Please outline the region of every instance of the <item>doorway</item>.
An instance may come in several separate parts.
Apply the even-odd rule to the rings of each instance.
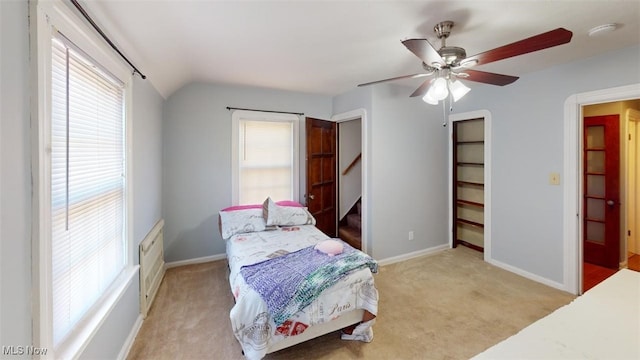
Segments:
[[[373,250],[371,245],[370,230],[369,188],[370,184],[366,175],[370,172],[369,160],[370,149],[367,134],[369,130],[369,120],[368,115],[365,109],[357,109],[355,110],[342,113],[333,116],[331,120],[338,123],[339,131],[339,137],[345,140],[344,128],[342,126],[343,123],[348,123],[352,121],[359,121],[359,127],[355,126],[353,128],[359,128],[359,135],[357,129],[350,129],[351,133],[349,136],[359,143],[360,153],[360,157],[349,172],[354,176],[359,173],[359,181],[355,180],[353,185],[359,182],[360,197],[358,210],[360,211],[360,245],[363,252],[373,255]],[[349,156],[345,150],[345,160],[338,173],[339,178],[349,164],[354,163],[356,150],[359,146],[353,146]],[[339,179],[338,192],[338,203],[341,203],[343,194],[347,190],[342,187],[346,184],[339,184],[344,181]],[[343,209],[349,205],[340,205],[339,215],[343,213]],[[344,200],[345,204],[352,202],[352,197]],[[344,150],[344,143],[339,151],[341,154]],[[357,190],[350,189],[349,192],[357,192]],[[346,126],[356,125],[353,123]]]
[[[564,283],[566,290],[575,294],[580,294],[584,292],[584,274],[583,270],[584,250],[583,241],[584,223],[586,215],[584,211],[583,156],[583,117],[591,115],[595,116],[602,115],[589,112],[589,106],[596,105],[621,106],[640,108],[640,88],[637,84],[573,95],[565,101],[564,150],[565,164],[564,168],[566,180],[564,183],[564,213],[565,269]],[[626,197],[629,187],[629,177],[627,171],[628,138],[627,127],[628,121],[621,121],[621,139],[620,154],[621,173],[620,180],[621,216],[620,226],[619,267],[627,267],[626,257],[628,244],[627,234],[628,218],[628,202]],[[625,111],[618,111],[622,115]]]
[[[491,248],[491,115],[489,111],[482,110],[450,115],[449,120],[449,193],[451,201],[449,206],[450,246],[454,247],[459,244],[483,251],[483,257],[485,261],[492,261]]]
[[[362,140],[361,136],[362,130],[362,120],[359,118],[338,122],[338,170],[337,174],[338,182],[338,236],[356,249],[362,249],[362,205],[361,201],[362,193]]]
[[[484,117],[452,122],[453,130],[453,162],[451,166],[453,170],[452,182],[453,194],[453,215],[454,221],[453,236],[453,248],[462,245],[484,253],[484,202],[485,198],[484,189],[485,184],[484,177]]]
[[[638,256],[636,245],[636,210],[638,181],[636,161],[637,157],[637,120],[640,107],[640,99],[595,104],[584,106],[582,110],[584,139],[583,144],[583,227],[583,271],[582,291],[586,291],[614,273],[620,268],[628,267],[633,269]]]

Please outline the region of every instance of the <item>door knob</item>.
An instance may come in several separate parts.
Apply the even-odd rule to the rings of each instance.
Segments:
[[[606,205],[612,206],[616,203],[612,200],[608,200],[606,203],[608,204]]]
[[[315,198],[313,194],[310,194],[308,195],[309,199],[313,200]]]

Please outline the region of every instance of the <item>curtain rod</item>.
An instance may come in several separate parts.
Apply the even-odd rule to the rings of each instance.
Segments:
[[[237,110],[254,111],[272,113],[277,113],[290,114],[302,116],[305,113],[289,112],[282,111],[264,110],[252,109],[246,108],[226,107],[227,110]]]
[[[139,71],[136,66],[132,64],[129,60],[115,45],[104,33],[93,20],[85,10],[78,2],[77,0],[70,0],[73,4],[78,10],[93,27],[112,48],[133,68],[134,72],[139,74],[143,80],[147,77]]]

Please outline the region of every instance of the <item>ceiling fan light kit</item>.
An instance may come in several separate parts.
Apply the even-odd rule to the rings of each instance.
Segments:
[[[445,99],[448,95],[447,82],[448,81],[441,77],[437,77],[433,82],[427,93],[432,95],[431,97],[439,101]]]
[[[471,89],[464,85],[461,81],[457,80],[453,81],[450,81],[449,85],[449,89],[453,98],[454,102],[456,102],[470,91],[470,90]]]
[[[429,89],[422,98],[424,102],[434,105],[437,105],[440,100],[445,100],[449,95],[455,103],[471,90],[460,81],[458,80],[445,79],[444,77],[438,77],[435,79],[431,80]]]
[[[529,53],[568,43],[572,37],[572,32],[563,28],[559,28],[481,53],[468,57],[464,48],[446,45],[446,40],[449,36],[454,25],[454,21],[443,21],[434,26],[434,31],[441,42],[441,46],[438,51],[427,39],[410,39],[402,41],[402,44],[422,61],[422,65],[426,73],[401,76],[357,85],[365,86],[389,81],[435,75],[435,78],[423,82],[409,97],[419,96],[427,103],[435,105],[450,96],[453,101],[457,101],[471,90],[456,78],[494,85],[503,86],[516,81],[519,77],[468,69],[475,66]]]

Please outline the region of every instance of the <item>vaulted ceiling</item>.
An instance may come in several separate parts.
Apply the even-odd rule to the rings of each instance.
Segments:
[[[434,25],[447,19],[456,22],[446,45],[464,47],[469,56],[560,27],[573,31],[573,40],[568,44],[480,66],[475,69],[519,76],[548,67],[640,44],[640,1],[601,0],[595,1],[570,0],[558,1],[357,1],[306,0],[290,1],[143,0],[85,0],[80,2],[108,35],[148,78],[164,98],[190,82],[208,82],[243,85],[312,93],[335,95],[351,90],[358,84],[422,71],[421,61],[401,44],[401,40],[412,38],[425,38],[438,49],[440,44],[433,31]],[[588,36],[588,31],[597,25],[617,23],[617,30],[594,37]],[[398,80],[412,87],[419,85],[421,79]],[[620,71],[640,71],[638,67]]]

